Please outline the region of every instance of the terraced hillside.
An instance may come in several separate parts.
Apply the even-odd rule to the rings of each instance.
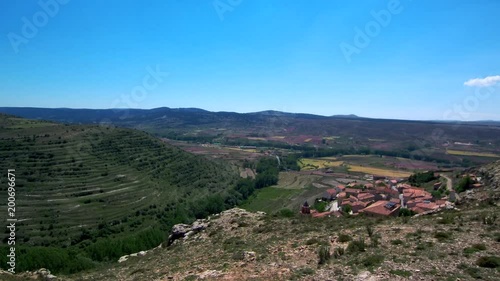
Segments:
[[[223,163],[196,156],[164,143],[146,133],[134,130],[95,126],[67,125],[23,119],[0,114],[0,168],[4,180],[8,169],[15,169],[18,228],[16,235],[19,247],[26,248],[26,255],[37,255],[30,252],[35,246],[74,249],[87,261],[111,260],[125,252],[135,251],[139,248],[158,245],[164,238],[164,230],[168,229],[175,223],[186,221],[220,211],[237,199],[238,195],[233,189],[238,177],[237,170]],[[113,241],[121,241],[112,252],[102,252],[97,246]],[[2,179],[1,194],[2,204],[6,203],[7,185]],[[44,262],[23,263],[27,267],[42,267]],[[135,239],[136,243],[125,243],[124,239]],[[1,212],[0,218],[5,221],[7,212]],[[64,265],[50,265],[53,267],[63,269]],[[2,234],[4,242],[7,234]]]

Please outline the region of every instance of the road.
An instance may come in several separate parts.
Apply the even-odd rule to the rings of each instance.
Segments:
[[[451,192],[453,189],[452,179],[451,178],[444,174],[441,174],[439,175],[447,180],[447,190]]]

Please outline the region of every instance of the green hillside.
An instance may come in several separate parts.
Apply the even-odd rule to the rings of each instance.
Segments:
[[[234,188],[238,178],[237,171],[227,164],[193,155],[166,144],[146,133],[134,130],[109,127],[82,125],[67,125],[23,119],[0,114],[0,167],[2,172],[1,197],[2,205],[6,205],[7,189],[6,178],[8,169],[16,169],[16,215],[17,219],[16,246],[22,252],[17,266],[23,269],[49,267],[54,271],[70,272],[93,266],[93,261],[113,260],[123,254],[156,246],[165,238],[166,232],[174,223],[185,222],[220,211],[237,203],[241,196]],[[6,248],[2,248],[0,260],[3,268]],[[79,266],[67,266],[65,259],[74,261]],[[5,222],[7,211],[0,212],[0,218]],[[3,233],[2,238],[5,243],[7,234]],[[49,258],[40,258],[44,255],[54,255]]]

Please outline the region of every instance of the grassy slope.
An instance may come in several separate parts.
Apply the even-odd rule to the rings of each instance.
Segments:
[[[476,263],[479,257],[498,255],[500,249],[498,227],[498,221],[492,224],[483,224],[482,216],[498,213],[498,207],[483,206],[478,208],[441,213],[436,215],[413,218],[406,221],[401,218],[378,219],[362,217],[313,219],[307,216],[298,215],[288,219],[269,216],[252,219],[251,215],[222,217],[211,219],[211,224],[206,231],[184,242],[168,248],[157,249],[145,256],[132,259],[124,263],[96,272],[71,276],[68,280],[171,280],[199,280],[208,273],[215,277],[207,280],[331,280],[356,280],[356,276],[363,273],[373,275],[373,280],[409,280],[404,278],[409,275],[411,280],[472,280],[479,278],[486,280],[498,280],[500,273],[499,269],[478,267]],[[321,245],[329,245],[332,252],[336,248],[346,249],[344,254],[338,258],[332,257],[325,265],[318,265],[318,250]],[[364,252],[353,252],[348,247],[349,242],[338,241],[340,233],[346,235],[352,240],[365,240]],[[255,251],[257,260],[245,259],[242,251]],[[374,244],[366,229],[371,224],[378,242]],[[485,245],[484,249],[471,250],[476,245]]]
[[[93,126],[65,125],[15,118],[0,114],[0,169],[4,179],[7,169],[16,169],[17,199],[17,216],[19,220],[17,234],[18,242],[25,246],[51,246],[62,247],[69,246],[80,239],[83,231],[97,232],[107,230],[102,236],[122,236],[150,227],[166,229],[176,220],[172,215],[180,202],[186,204],[210,195],[227,192],[234,184],[238,174],[230,166],[190,154],[160,141],[145,133],[133,130]],[[6,193],[7,185],[1,185],[2,199]],[[0,219],[5,220],[6,212],[1,212]]]

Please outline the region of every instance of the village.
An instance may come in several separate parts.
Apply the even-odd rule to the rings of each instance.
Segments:
[[[313,217],[319,217],[332,216],[339,217],[346,214],[353,215],[358,215],[362,214],[366,216],[377,217],[387,217],[391,216],[396,217],[400,215],[410,216],[413,215],[422,215],[436,212],[446,209],[453,209],[457,200],[459,199],[457,192],[453,189],[451,184],[440,182],[435,183],[433,187],[434,190],[445,187],[447,191],[445,196],[437,197],[423,188],[413,186],[404,178],[397,179],[380,176],[367,176],[370,180],[366,183],[360,183],[357,181],[350,182],[345,185],[340,184],[333,188],[326,190],[320,198],[316,198],[315,202],[311,205],[306,201],[301,207],[300,212],[305,215],[310,215]],[[463,176],[471,178],[471,188],[482,188],[481,177],[471,174]],[[440,173],[434,176],[439,177]]]

